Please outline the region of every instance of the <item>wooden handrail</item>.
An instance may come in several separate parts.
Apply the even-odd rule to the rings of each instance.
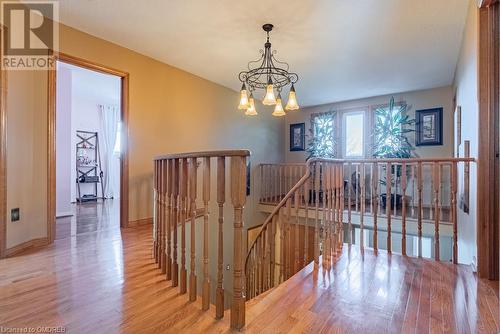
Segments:
[[[199,158],[203,158],[222,157],[220,156],[229,157],[247,157],[251,155],[251,152],[248,150],[221,150],[217,151],[202,151],[198,152],[178,153],[156,156],[153,160],[157,161],[171,159],[180,159]]]
[[[465,157],[461,158],[380,158],[358,159],[319,159],[319,161],[341,162],[364,163],[409,163],[428,162],[426,163],[439,162],[443,163],[450,162],[474,162],[477,160],[472,157]]]

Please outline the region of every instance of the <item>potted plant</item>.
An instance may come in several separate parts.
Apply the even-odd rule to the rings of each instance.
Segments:
[[[408,115],[406,114],[409,108],[406,104],[395,105],[394,97],[391,97],[388,106],[378,107],[375,111],[375,126],[373,134],[374,138],[374,147],[373,156],[376,158],[411,158],[414,148],[409,141],[407,137],[407,133],[416,131],[412,128],[407,128],[415,123],[415,119],[410,119]],[[389,194],[391,207],[400,207],[402,203],[403,198],[395,188],[401,176],[401,165],[391,165],[391,174],[396,176],[390,180],[394,193]],[[386,208],[388,194],[384,193],[380,195],[382,207]],[[382,166],[383,174],[380,180],[381,185],[385,186],[387,181],[385,170],[386,166]]]

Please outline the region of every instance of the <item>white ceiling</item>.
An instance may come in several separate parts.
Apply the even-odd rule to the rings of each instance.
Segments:
[[[63,23],[190,72],[235,90],[239,89],[238,73],[245,69],[248,61],[257,59],[265,41],[265,34],[261,29],[262,24],[269,22],[276,26],[270,37],[279,59],[287,61],[300,78],[296,86],[299,103],[304,106],[448,85],[452,83],[464,27],[468,0],[268,0],[264,1],[238,0],[151,0],[147,1],[127,0],[65,0],[60,2],[60,18]]]

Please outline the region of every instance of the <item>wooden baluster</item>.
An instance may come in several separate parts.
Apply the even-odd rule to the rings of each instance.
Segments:
[[[283,192],[283,180],[282,166],[280,165],[276,168],[278,168],[278,172],[279,186],[279,193],[278,202],[281,201],[282,196]]]
[[[440,221],[439,208],[440,202],[439,198],[440,195],[441,171],[439,162],[435,162],[433,165],[433,175],[434,183],[433,181],[434,187],[434,250],[435,260],[438,261],[440,260],[440,252],[439,227]]]
[[[271,224],[266,229],[266,267],[265,265],[266,271],[265,269],[266,274],[265,289],[267,290],[271,288],[271,251],[272,225],[272,221]]]
[[[397,171],[399,167],[399,163],[395,163],[394,166],[394,170],[392,178],[393,181],[394,179],[394,201],[392,214],[395,218],[397,215],[397,196],[398,178]],[[391,169],[391,174],[392,172],[392,167]]]
[[[189,187],[190,209],[190,233],[190,247],[191,252],[190,263],[189,292],[189,301],[195,301],[197,297],[197,281],[195,264],[196,262],[195,256],[196,242],[195,238],[196,232],[196,204],[197,182],[197,159],[191,157],[189,167]]]
[[[423,166],[421,162],[418,162],[417,169],[417,189],[418,197],[417,220],[417,225],[418,247],[418,257],[422,257],[422,230],[423,210],[423,200],[422,196],[423,192],[423,187],[422,170]]]
[[[263,238],[261,235],[257,240],[256,246],[257,252],[257,295],[261,294],[262,292],[262,244]]]
[[[407,166],[405,162],[403,162],[401,169],[401,179],[402,201],[402,255],[406,257],[406,200],[407,178]]]
[[[278,181],[276,166],[273,166],[272,171],[272,177],[271,181],[273,186],[273,203],[279,203],[279,201],[277,192],[278,187],[277,186],[279,179]]]
[[[153,202],[154,206],[153,211],[153,256],[156,264],[158,261],[158,244],[157,242],[158,238],[157,234],[158,218],[158,161],[156,160],[154,161],[153,186],[154,191],[153,193],[154,197]]]
[[[160,266],[162,274],[166,274],[166,245],[165,243],[166,231],[165,232],[166,225],[166,179],[167,175],[166,160],[160,160],[161,174],[161,197],[160,228],[161,231],[160,236]]]
[[[231,197],[234,210],[234,255],[233,259],[234,263],[233,280],[233,297],[231,309],[231,327],[237,329],[243,328],[245,321],[245,306],[243,268],[244,264],[243,253],[243,210],[246,200],[246,157],[231,157]]]
[[[270,288],[274,287],[275,283],[275,274],[276,266],[275,268],[276,260],[276,251],[275,246],[276,248],[275,239],[276,237],[277,215],[274,215],[272,218],[271,228],[270,243]]]
[[[264,201],[263,197],[264,198],[263,194],[265,181],[264,180],[264,165],[262,164],[259,165],[260,185],[260,200],[259,198],[260,203],[263,203]]]
[[[352,191],[352,176],[351,178],[352,172],[352,164],[350,161],[348,164],[348,178],[347,176],[348,182],[348,225],[349,241],[349,245],[351,245],[353,241],[352,225],[351,212],[351,207],[352,199],[351,195]]]
[[[392,251],[391,242],[392,241],[391,236],[391,200],[392,196],[391,191],[391,184],[392,166],[390,162],[386,164],[386,202],[387,224],[387,250],[389,253]]]
[[[279,211],[279,215],[278,218],[279,222],[280,240],[280,273],[279,282],[283,282],[285,279],[285,233],[284,216],[283,218],[284,213],[284,209],[282,207]]]
[[[468,161],[464,162],[464,169],[463,190],[463,200],[464,212],[469,213],[470,197],[470,163],[471,162]],[[464,157],[466,158],[470,158],[470,141],[468,140],[464,140]]]
[[[430,180],[429,197],[431,200],[431,202],[429,206],[429,219],[432,220],[434,216],[434,211],[433,213],[434,204],[433,206],[434,200],[434,188],[433,169],[432,165],[429,165]]]
[[[337,164],[329,163],[330,184],[329,185],[329,194],[330,198],[329,203],[329,216],[330,214],[329,223],[329,229],[330,245],[328,261],[328,269],[330,269],[332,261],[337,245],[338,241],[337,236],[338,225],[337,212],[337,194],[336,190],[337,174]]]
[[[286,202],[286,246],[287,244],[286,251],[286,257],[285,255],[286,261],[286,276],[287,280],[291,275],[292,269],[292,251],[291,228],[291,209],[292,199],[288,198]]]
[[[224,316],[224,300],[223,277],[223,247],[224,243],[223,234],[224,214],[225,192],[225,157],[217,157],[217,191],[218,213],[218,263],[217,278],[216,301],[216,318],[219,319]]]
[[[204,237],[203,242],[203,269],[204,275],[202,295],[202,310],[209,310],[210,300],[210,286],[211,284],[209,276],[209,247],[208,249],[209,241],[209,211],[210,189],[210,179],[211,175],[210,168],[210,158],[204,158],[203,169],[203,192],[204,214],[204,218],[203,233]],[[246,188],[246,179],[245,181],[245,190]]]
[[[342,162],[338,167],[339,171],[338,178],[339,182],[338,185],[340,188],[340,196],[339,211],[340,209],[339,216],[340,214],[339,224],[340,228],[338,233],[340,234],[339,237],[340,242],[339,247],[339,251],[341,252],[343,247],[344,239],[344,232],[343,227],[344,229],[343,221],[344,207],[345,203],[344,196],[344,166]]]
[[[412,188],[412,194],[411,203],[412,201],[411,210],[411,217],[415,217],[415,197],[416,192],[415,181],[415,169],[418,167],[414,165],[411,165],[410,168],[411,172]]]
[[[337,164],[329,163],[330,184],[329,185],[329,232],[330,244],[329,248],[328,257],[327,268],[330,269],[333,257],[335,253],[338,241],[337,238],[338,223],[337,214],[337,194],[336,190],[337,174]]]
[[[166,256],[166,279],[171,281],[172,277],[172,260],[171,247],[172,249],[171,241],[171,237],[172,231],[171,227],[172,217],[172,176],[173,170],[172,172],[173,161],[170,159],[166,160],[167,164],[167,190],[166,199],[167,203],[166,224],[167,243]]]
[[[328,185],[330,177],[327,163],[322,163],[321,174],[322,172],[320,185],[321,185],[322,199],[321,204],[323,216],[322,221],[322,236],[321,236],[323,243],[322,262],[323,268],[326,268],[326,264],[328,259],[329,244],[328,225],[328,199],[329,201],[328,194],[328,189],[329,191]]]
[[[373,182],[370,182],[369,187],[370,195],[369,199],[370,205],[369,213],[373,215]],[[374,168],[373,163],[370,163],[369,168],[369,174],[372,181],[373,178],[373,173],[374,175],[373,166]]]
[[[456,264],[458,263],[458,239],[457,216],[457,162],[453,162],[451,165],[451,175],[450,179],[451,187],[451,217],[453,229],[453,263]]]
[[[294,266],[294,273],[298,272],[301,268],[299,267],[300,265],[299,254],[299,236],[300,222],[299,218],[300,194],[300,188],[295,192],[294,196],[295,214],[296,221],[295,223],[294,244],[294,253],[295,251],[294,258],[295,261]]]
[[[338,176],[338,164],[331,164],[330,168],[331,170],[331,184],[330,188],[331,198],[331,218],[330,235],[331,243],[330,256],[328,266],[330,270],[333,258],[333,256],[336,254],[337,248],[340,242],[339,238],[339,233],[340,229],[339,224],[339,209]]]
[[[378,220],[379,198],[378,190],[379,180],[379,166],[377,162],[373,162],[373,167],[372,184],[373,192],[372,197],[374,202],[373,209],[373,247],[375,251],[378,251]]]
[[[157,243],[158,253],[157,258],[158,268],[162,269],[161,268],[161,264],[162,258],[161,260],[162,247],[161,243],[162,211],[162,160],[157,161],[157,174],[158,172],[157,179],[158,184],[157,187],[157,192],[158,194],[157,199],[158,203],[157,208]]]
[[[314,244],[314,268],[318,270],[319,264],[319,210],[319,206],[320,184],[320,163],[316,161],[315,166],[315,173],[314,190],[315,212],[315,221]]]
[[[444,193],[443,189],[444,185],[443,184],[445,180],[444,174],[445,175],[444,169],[445,165],[444,164],[440,164],[440,176],[441,174],[439,185],[439,192],[440,200],[438,213],[440,221],[444,220],[443,213],[443,208],[444,198],[443,200]]]
[[[357,163],[355,166],[355,190],[354,188],[355,194],[355,211],[358,212],[359,210],[359,185],[360,187],[359,178],[359,166]]]
[[[309,185],[309,180],[306,180],[306,181],[303,188],[304,194],[303,193],[304,201],[304,210],[305,214],[304,225],[304,257],[303,261],[304,266],[308,263],[309,259],[308,249],[309,239],[309,221],[308,217],[309,209],[308,211],[309,203],[309,189],[310,189]]]
[[[173,229],[173,248],[172,271],[172,286],[174,287],[178,286],[178,273],[179,271],[177,259],[178,255],[178,242],[177,244],[178,235],[177,228],[178,230],[179,208],[180,203],[179,198],[179,192],[180,172],[179,159],[174,159],[172,169],[173,167],[173,172],[171,177],[172,183],[172,205],[173,209],[171,222]]]
[[[365,247],[364,232],[364,222],[365,200],[365,164],[361,162],[360,169],[360,190],[361,194],[360,199],[360,236],[361,242],[360,240],[361,247]]]
[[[181,260],[180,283],[180,294],[183,294],[187,292],[187,280],[186,257],[186,230],[187,208],[187,190],[188,172],[187,159],[181,159],[180,181],[180,200],[181,204],[180,209],[181,231]]]

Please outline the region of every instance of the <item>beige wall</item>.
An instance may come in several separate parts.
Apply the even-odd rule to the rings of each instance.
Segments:
[[[478,95],[477,86],[478,80],[477,65],[478,61],[477,56],[477,36],[478,32],[477,28],[478,12],[476,1],[470,0],[466,24],[458,63],[455,75],[456,101],[457,105],[461,106],[462,120],[462,144],[460,147],[460,156],[463,156],[463,140],[470,140],[470,150],[471,156],[477,158],[478,148]],[[468,215],[461,210],[458,211],[458,234],[459,238],[458,243],[459,261],[462,263],[476,263],[477,250],[476,245],[476,222],[477,192],[475,180],[477,179],[477,173],[476,164],[471,164],[470,173],[470,210]],[[458,195],[462,194],[463,188],[463,179],[459,177],[459,182]],[[463,166],[459,166],[459,175],[463,174]]]
[[[9,71],[7,78],[7,138],[7,233],[6,247],[9,248],[29,240],[46,237],[47,211],[46,199],[47,189],[47,95],[47,76],[45,72]],[[10,222],[10,213],[12,208],[20,208],[21,218],[18,222]]]
[[[238,94],[232,90],[103,40],[65,26],[60,26],[60,50],[64,53],[115,68],[130,73],[129,160],[129,198],[130,220],[152,217],[152,160],[155,155],[175,152],[239,148],[251,149],[253,167],[264,161],[283,161],[284,121],[273,117],[261,107],[259,117],[249,118],[237,110]],[[7,248],[37,237],[46,237],[46,225],[47,107],[47,75],[43,72],[17,72],[9,76],[7,109],[8,127],[8,165],[7,208],[9,216],[7,227]],[[11,207],[20,207],[22,218],[20,222],[10,223],[10,211]],[[251,195],[247,205],[250,211],[255,202]]]
[[[396,102],[404,101],[410,106],[408,114],[413,118],[416,110],[438,107],[443,107],[443,146],[424,146],[416,147],[415,153],[421,157],[451,157],[453,153],[453,90],[451,86],[439,88],[417,91],[393,94]],[[387,95],[356,100],[335,103],[305,108],[295,112],[290,112],[286,117],[285,140],[285,156],[286,162],[304,162],[308,152],[300,151],[291,152],[289,149],[289,128],[290,124],[304,122],[306,127],[306,137],[309,133],[311,114],[315,113],[331,111],[354,110],[360,109],[365,110],[370,110],[379,105],[388,103],[390,99],[391,95]],[[414,146],[414,133],[409,133],[410,141]],[[365,138],[370,139],[371,133],[368,128]],[[306,148],[307,146],[307,136],[306,138]],[[341,137],[336,139],[340,141]]]

